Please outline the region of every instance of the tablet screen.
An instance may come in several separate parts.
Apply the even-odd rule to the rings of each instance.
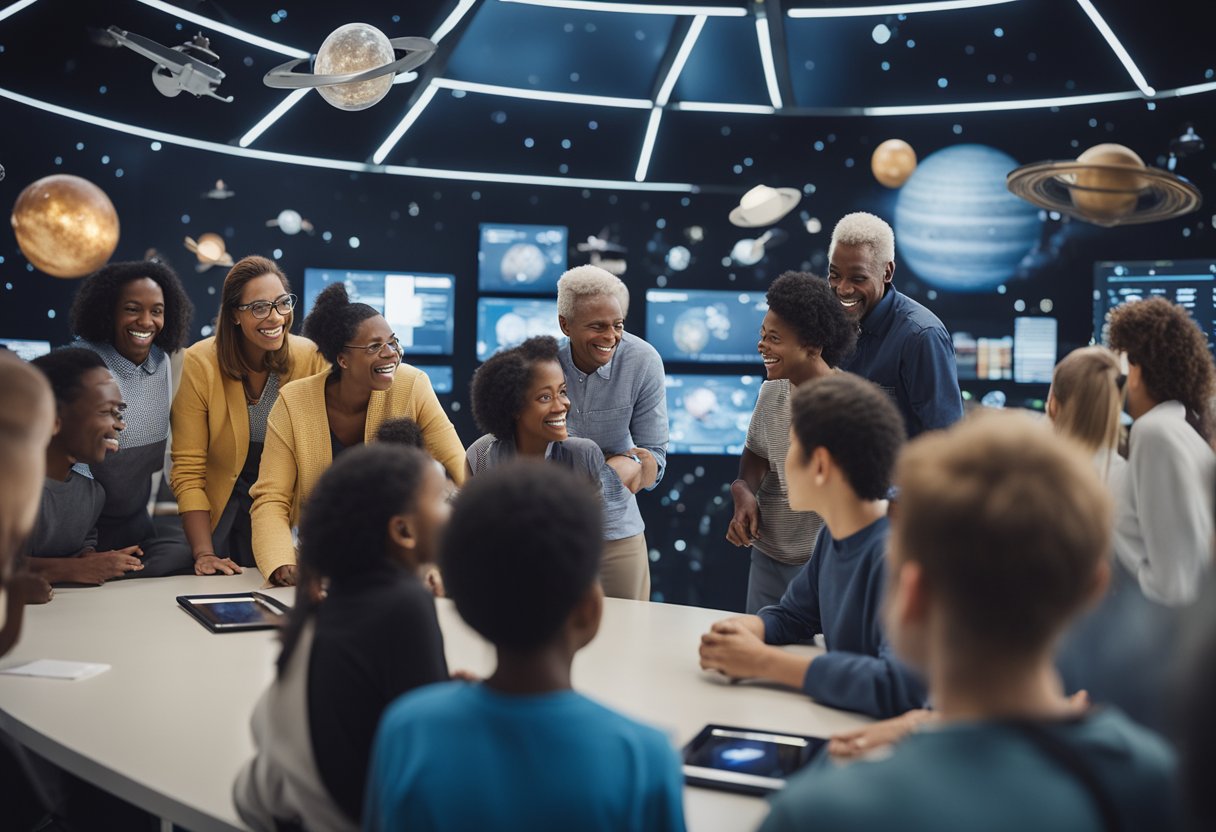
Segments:
[[[272,624],[281,617],[277,611],[255,598],[217,598],[213,599],[197,598],[192,600],[195,609],[213,625],[218,628],[255,624]]]
[[[685,765],[742,775],[783,780],[805,765],[826,742],[821,738],[776,734],[717,726],[709,726],[688,745],[685,752]]]

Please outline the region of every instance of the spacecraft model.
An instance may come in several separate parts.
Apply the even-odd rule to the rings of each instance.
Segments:
[[[123,46],[154,61],[156,65],[152,73],[152,80],[158,91],[166,97],[174,97],[184,91],[199,97],[206,95],[228,103],[233,100],[231,96],[224,97],[215,93],[226,74],[214,65],[220,57],[210,49],[210,40],[200,33],[182,45],[167,47],[146,37],[120,29],[116,26],[110,26],[105,30],[115,46]]]

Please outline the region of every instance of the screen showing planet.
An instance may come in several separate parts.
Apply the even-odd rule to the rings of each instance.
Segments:
[[[558,323],[556,300],[501,298],[479,298],[477,310],[477,334],[476,353],[478,361],[483,361],[501,349],[513,347],[534,336],[551,335],[563,344],[565,338]]]
[[[310,310],[318,294],[330,283],[344,282],[351,301],[368,304],[382,313],[397,336],[406,355],[450,355],[453,350],[453,329],[455,276],[448,274],[434,274],[309,268],[305,270],[304,289],[305,314]]]
[[[670,435],[668,454],[699,454],[738,455],[742,453],[749,423],[763,378],[758,375],[706,375],[667,373],[666,378],[666,393]]]
[[[567,249],[568,229],[562,226],[516,225],[506,224],[481,224],[479,254],[479,289],[485,292],[531,294],[555,294],[558,279],[567,269]]]
[[[1216,346],[1213,342],[1213,330],[1216,323],[1216,260],[1185,260],[1181,261],[1153,261],[1099,262],[1095,264],[1094,308],[1094,338],[1099,343],[1106,343],[1108,317],[1111,310],[1126,302],[1159,296],[1186,308],[1208,338],[1210,348],[1216,357]]]
[[[646,338],[665,360],[701,363],[758,363],[760,359],[757,349],[760,326],[768,307],[763,292],[651,289],[646,294]]]

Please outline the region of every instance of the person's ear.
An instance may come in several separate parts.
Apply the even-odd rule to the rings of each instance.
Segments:
[[[567,623],[574,649],[580,649],[592,641],[598,632],[602,618],[604,599],[602,587],[596,579],[568,616]]]
[[[1045,407],[1046,415],[1053,421],[1057,420],[1059,409],[1058,401],[1055,397],[1052,389],[1049,389]]]
[[[834,464],[830,454],[824,445],[815,448],[811,455],[809,466],[816,487],[823,487],[827,482]]]
[[[569,324],[567,320],[564,316],[559,315],[559,326],[563,334],[570,338],[570,331]]]
[[[61,432],[62,428],[62,421],[60,417],[57,413],[54,419],[53,429],[52,432],[52,436],[56,436]]]
[[[400,514],[389,517],[387,530],[389,541],[397,548],[408,551],[412,551],[417,547],[418,541],[413,515]]]
[[[883,281],[884,284],[889,284],[892,280],[895,269],[895,263],[893,259],[892,261],[888,261],[885,267]]]

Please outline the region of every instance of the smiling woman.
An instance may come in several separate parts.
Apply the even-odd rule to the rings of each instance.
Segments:
[[[163,263],[153,260],[112,263],[85,279],[74,300],[71,313],[72,328],[80,346],[97,352],[117,381],[127,409],[124,415],[127,427],[119,436],[119,453],[86,468],[105,489],[106,501],[97,525],[99,551],[118,550],[133,546],[142,547],[144,568],[135,574],[148,577],[179,573],[190,569],[190,551],[178,528],[155,529],[147,510],[153,473],[162,470],[168,437],[172,384],[169,355],[183,346],[194,309],[175,273]]]
[[[267,418],[264,452],[256,484],[250,490],[253,555],[261,572],[276,585],[295,585],[297,578],[296,554],[290,529],[299,523],[301,507],[332,460],[347,448],[373,440],[383,420],[408,416],[421,427],[427,451],[442,464],[456,483],[464,481],[463,447],[423,371],[401,363],[401,346],[384,317],[370,305],[351,302],[342,283],[327,286],[317,297],[304,325],[304,333],[314,341],[322,356],[333,364],[331,371],[295,381],[282,389]]]

